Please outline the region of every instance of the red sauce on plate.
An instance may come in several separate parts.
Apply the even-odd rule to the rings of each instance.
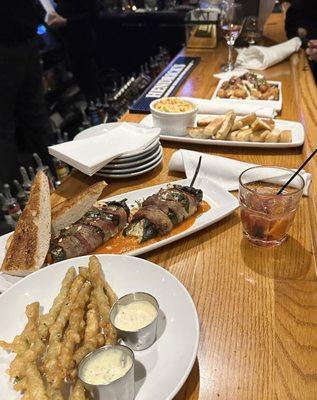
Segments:
[[[207,202],[203,201],[199,205],[197,213],[190,217],[174,228],[173,227],[172,231],[162,236],[157,237],[149,240],[143,243],[138,243],[137,238],[135,237],[127,237],[123,236],[121,232],[109,240],[93,252],[93,254],[123,254],[149,245],[178,234],[186,230],[191,227],[199,216],[211,209],[211,206]]]

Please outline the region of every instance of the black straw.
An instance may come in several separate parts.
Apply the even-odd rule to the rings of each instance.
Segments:
[[[281,194],[283,191],[289,184],[299,173],[304,167],[311,159],[317,152],[317,147],[311,154],[297,170],[291,177],[282,187],[278,192],[277,195]]]
[[[199,159],[194,175],[190,184],[190,187],[193,187],[194,184],[200,169],[202,158],[202,156],[200,156]]]

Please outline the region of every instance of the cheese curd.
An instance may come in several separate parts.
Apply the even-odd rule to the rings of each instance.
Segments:
[[[82,371],[82,378],[86,383],[95,385],[108,384],[122,377],[129,371],[131,367],[133,362],[130,356],[118,349],[106,349],[97,353],[90,359],[84,364]]]
[[[134,301],[126,305],[120,305],[116,314],[114,321],[114,325],[119,329],[123,331],[136,331],[147,326],[155,319],[157,315],[157,311],[155,307],[151,303],[147,301]]]
[[[164,98],[161,100],[155,103],[153,107],[157,110],[162,112],[173,113],[177,113],[188,112],[194,110],[194,105],[187,101],[178,98],[174,98],[172,97],[170,98]]]

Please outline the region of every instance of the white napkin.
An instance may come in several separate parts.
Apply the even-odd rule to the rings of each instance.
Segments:
[[[248,72],[249,72],[248,70],[239,66],[237,66],[232,70],[230,71],[217,73],[213,75],[216,78],[222,80],[230,80],[232,76],[239,76],[243,75]]]
[[[195,171],[200,156],[202,156],[202,160],[199,175],[199,177],[205,177],[221,186],[226,190],[231,191],[237,190],[239,187],[239,183],[238,179],[241,173],[247,169],[256,166],[255,164],[251,164],[223,157],[205,154],[203,153],[181,149],[175,152],[169,162],[169,170],[183,172],[185,172],[186,177],[192,177]],[[308,197],[310,183],[312,178],[310,173],[301,170],[301,175],[305,182],[305,186],[303,194]],[[281,175],[277,175],[272,172],[269,176],[262,176],[267,180],[271,179],[271,183],[281,183],[280,179],[286,180]]]
[[[138,126],[127,123],[123,123],[118,127],[110,130],[105,134],[89,138],[67,142],[49,147],[49,153],[53,156],[63,161],[84,173],[91,176],[115,158],[125,154],[141,151],[151,144],[155,140],[159,138],[160,128],[149,128],[138,125]]]
[[[250,102],[244,102],[240,100],[231,100],[230,102],[226,101],[218,100],[212,100],[196,98],[188,97],[181,97],[186,100],[198,106],[198,114],[213,114],[220,115],[224,114],[233,109],[237,115],[245,115],[249,114],[253,112],[259,117],[264,118],[273,118],[276,114],[275,110],[273,106],[265,105],[253,104]]]
[[[241,67],[258,70],[263,70],[282,61],[288,57],[293,53],[299,50],[301,45],[301,41],[299,37],[296,37],[283,43],[269,47],[261,46],[251,46],[247,48],[237,49],[238,53],[238,56],[235,62]]]

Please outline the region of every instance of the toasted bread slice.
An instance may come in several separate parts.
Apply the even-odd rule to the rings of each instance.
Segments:
[[[197,138],[201,139],[204,138],[203,131],[204,133],[204,128],[202,127],[188,127],[187,130],[188,135],[193,138]]]
[[[54,207],[52,210],[52,237],[57,237],[62,229],[74,223],[80,219],[93,205],[97,201],[101,194],[103,190],[107,185],[105,181],[101,181],[89,187],[77,195],[72,198],[68,199]]]
[[[239,119],[236,119],[231,129],[231,131],[235,131],[243,128],[243,127],[251,125],[256,119],[257,118],[255,113],[251,113]]]
[[[258,118],[250,125],[253,131],[271,130],[271,128],[267,123],[262,120]]]
[[[290,130],[284,130],[280,132],[280,143],[292,143],[292,131]]]
[[[49,248],[51,233],[51,218],[50,191],[48,179],[41,170],[36,175],[31,190],[29,200],[19,219],[8,248],[5,258],[1,267],[1,272],[13,275],[24,276],[39,269],[43,264]]]
[[[223,116],[213,119],[204,129],[204,137],[207,138],[211,138],[215,136],[221,128],[223,124],[225,117]]]
[[[278,143],[280,139],[280,133],[279,129],[275,128],[273,130],[269,132],[265,138],[265,142],[276,143]]]
[[[217,132],[215,136],[216,139],[221,140],[226,140],[227,137],[234,123],[236,116],[235,112],[232,110],[226,114],[226,115],[220,128]]]

